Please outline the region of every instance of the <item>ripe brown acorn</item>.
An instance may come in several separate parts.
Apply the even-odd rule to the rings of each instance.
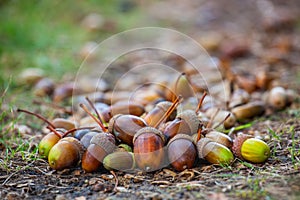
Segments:
[[[84,149],[83,145],[75,138],[73,137],[66,137],[62,139],[52,147],[49,153],[48,157],[48,161],[51,168],[57,170],[61,170],[72,167],[76,166],[77,164],[80,160],[83,153]]]
[[[259,101],[255,101],[236,107],[232,109],[232,112],[235,116],[237,120],[243,120],[251,118],[257,116],[261,115],[265,110],[265,105],[263,102]]]
[[[109,133],[107,133],[101,132],[101,133],[94,135],[91,140],[89,146],[84,153],[82,159],[82,167],[84,171],[89,172],[97,171],[100,167],[105,156],[113,152],[115,148],[115,140],[113,136]]]
[[[170,140],[167,146],[168,157],[171,164],[177,171],[183,171],[183,170],[192,168],[194,164],[197,154],[196,146],[193,142],[193,138],[191,136],[184,134],[178,134]]]
[[[140,116],[145,112],[144,107],[144,106],[140,104],[135,102],[121,101],[122,102],[118,102],[109,107],[110,108],[105,109],[101,112],[102,120],[106,122],[110,122],[108,121],[114,116],[118,114],[128,114],[138,116]]]
[[[234,157],[232,153],[227,147],[212,140],[208,138],[202,138],[197,142],[197,146],[198,154],[199,158],[207,160],[209,163],[216,164],[230,164],[234,159]]]
[[[172,105],[174,103],[167,101],[162,101],[164,102],[159,102],[144,118],[145,122],[150,126],[152,126],[152,127],[156,125],[167,111]],[[173,120],[176,116],[177,111],[175,109],[166,120],[167,121]]]
[[[192,135],[195,133],[197,133],[200,123],[200,121],[197,116],[195,112],[195,111],[190,110],[186,110],[181,113],[178,114],[175,120],[174,120],[165,128],[164,133],[165,136],[167,140],[171,139],[173,137],[178,133],[190,135]]]
[[[164,162],[165,157],[164,153],[164,149],[163,149],[165,141],[163,134],[158,130],[156,128],[150,127],[147,127],[140,129],[135,135],[133,140],[135,160],[138,167],[142,170],[148,172],[160,169],[162,166]]]
[[[137,131],[141,129],[142,128],[147,126],[146,122],[141,118],[133,115],[126,115],[118,114],[111,118],[109,122],[108,131],[116,136],[116,138],[127,144],[132,146],[133,144],[133,138]]]

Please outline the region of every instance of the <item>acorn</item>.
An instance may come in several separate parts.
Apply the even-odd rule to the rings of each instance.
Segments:
[[[144,118],[145,122],[150,126],[154,127],[157,123],[163,116],[167,111],[173,104],[172,102],[166,101],[162,101],[155,105],[155,107],[148,113],[147,114]],[[177,111],[176,112],[176,108],[165,121],[169,121],[175,119]]]
[[[52,147],[49,153],[48,157],[48,161],[51,168],[55,170],[61,170],[72,167],[75,167],[80,160],[82,155],[84,151],[84,147],[83,146],[76,138],[72,137],[66,137],[62,139]]]
[[[140,116],[145,112],[144,107],[145,106],[135,102],[121,101],[114,104],[108,108],[101,111],[102,120],[106,122],[110,122],[108,121],[114,116],[118,114],[128,114],[138,116]]]
[[[254,163],[262,163],[266,161],[269,158],[270,154],[270,148],[265,142],[261,140],[245,134],[240,134],[242,135],[238,135],[233,144],[232,149],[235,155],[241,159]]]
[[[280,86],[272,88],[269,94],[268,99],[268,104],[273,108],[277,110],[281,110],[281,109],[285,108],[288,102],[288,98],[286,90],[282,87],[278,87]]]
[[[96,135],[97,134],[99,134],[99,132],[93,131],[89,131],[91,132],[87,132],[80,140],[80,141],[85,148],[89,148],[88,147],[90,144],[92,137]]]
[[[147,123],[142,118],[132,115],[128,115],[118,114],[111,118],[109,122],[108,131],[116,136],[116,138],[122,141],[122,142],[132,146],[133,144],[133,138],[137,131],[141,129],[142,128],[147,126]]]
[[[38,151],[40,155],[46,158],[48,158],[49,152],[54,145],[61,139],[56,133],[52,132],[50,132],[50,133],[43,137],[41,141],[39,143],[38,147]],[[63,133],[63,131],[57,130],[58,133],[62,135]]]
[[[34,87],[34,94],[39,97],[43,97],[48,95],[48,96],[52,94],[54,90],[55,85],[53,80],[48,78],[43,78],[37,82]]]
[[[90,144],[84,153],[82,159],[82,167],[84,171],[89,172],[97,171],[100,167],[105,156],[113,152],[115,148],[115,140],[113,136],[109,133],[102,132],[93,136],[90,142]]]
[[[232,112],[235,116],[237,120],[243,120],[252,118],[256,116],[258,116],[264,113],[265,109],[265,104],[261,101],[255,101],[236,107],[231,110]]]
[[[234,107],[242,105],[249,102],[250,98],[250,94],[246,91],[242,89],[235,89],[230,99],[229,106],[228,104],[229,108],[234,108]]]
[[[228,148],[231,148],[233,144],[233,140],[227,135],[221,132],[214,130],[212,130],[208,132],[205,136],[207,138],[209,138],[215,142],[216,142],[225,146]]]
[[[179,95],[180,95],[185,99],[189,97],[194,96],[194,92],[190,82],[189,81],[185,73],[181,73],[176,80],[170,84],[170,89],[167,89],[165,95],[167,100],[172,101],[177,98],[175,97]]]
[[[70,120],[62,118],[55,118],[52,122],[53,125],[57,128],[63,128],[67,130],[70,130],[75,128],[75,126],[74,122],[73,122]]]
[[[192,135],[198,131],[198,128],[200,124],[200,121],[197,116],[195,112],[196,111],[189,110],[185,110],[177,115],[176,119],[171,122],[170,123],[165,129],[164,132],[164,134],[167,140],[171,139],[173,137],[178,133],[190,135]]]
[[[150,127],[145,127],[141,129],[135,134],[135,135],[133,139],[134,149],[135,160],[138,167],[142,170],[148,172],[160,169],[163,165],[165,157],[164,153],[164,149],[163,149],[165,141],[163,134],[158,130],[156,128]]]
[[[135,162],[134,155],[132,152],[122,151],[116,151],[106,156],[103,161],[103,165],[106,169],[110,171],[110,170],[127,171],[125,172],[131,171],[135,169]]]
[[[195,144],[193,143],[193,139],[191,136],[184,134],[178,134],[170,140],[167,146],[168,157],[171,164],[177,171],[183,171],[183,170],[192,168],[194,164],[197,154],[197,150]]]
[[[212,140],[208,138],[201,138],[197,143],[197,145],[198,155],[200,159],[204,159],[208,161],[209,163],[214,164],[222,164],[220,165],[226,164],[230,164],[234,159],[234,157],[232,153],[227,147]]]

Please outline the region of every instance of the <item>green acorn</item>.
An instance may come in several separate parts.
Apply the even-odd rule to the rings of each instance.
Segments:
[[[234,157],[232,153],[227,147],[212,140],[208,138],[202,138],[197,142],[197,146],[198,154],[199,158],[207,160],[209,163],[216,164],[222,164],[220,165],[226,164],[230,164],[234,159]]]
[[[133,171],[131,170],[135,169],[135,162],[134,155],[132,152],[122,151],[116,151],[108,155],[104,158],[103,163],[104,167],[108,170],[112,170],[127,171]]]
[[[248,135],[242,134],[241,133],[234,141],[232,149],[235,155],[241,159],[254,163],[262,163],[266,161],[269,158],[270,154],[270,148],[265,142],[261,140]]]

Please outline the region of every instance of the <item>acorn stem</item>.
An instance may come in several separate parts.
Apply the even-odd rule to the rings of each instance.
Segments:
[[[195,111],[197,113],[198,113],[206,96],[207,94],[207,93],[205,90],[199,102]]]
[[[196,139],[197,143],[201,138],[201,134],[202,130],[200,127],[198,130],[197,137],[197,141]]]
[[[101,118],[99,113],[95,106],[90,99],[86,96],[85,98],[86,100],[92,108],[96,114],[99,120],[103,123],[102,120],[102,118]]]
[[[47,128],[51,131],[61,139],[62,137],[62,135],[57,132],[56,129],[51,126],[47,126]]]
[[[56,128],[51,122],[41,115],[36,113],[31,112],[27,110],[21,109],[20,110],[18,107],[17,112],[22,112],[35,116],[40,119],[44,121],[45,122],[54,129]]]
[[[104,132],[107,132],[107,130],[99,119],[94,116],[88,109],[84,104],[80,103],[79,105],[88,115],[94,119],[94,121],[98,123],[98,124]]]
[[[166,119],[170,116],[172,112],[176,109],[182,98],[182,97],[180,94],[175,100],[171,106],[169,108],[164,114],[159,121],[155,124],[154,128],[156,128]]]
[[[76,130],[88,129],[92,129],[96,127],[81,127],[79,128],[75,128],[71,129],[66,132],[61,136],[62,138],[73,132],[78,131]]]

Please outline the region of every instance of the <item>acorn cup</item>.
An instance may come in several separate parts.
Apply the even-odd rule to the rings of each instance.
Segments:
[[[269,158],[270,154],[270,148],[265,142],[261,140],[245,134],[240,134],[235,139],[232,148],[233,153],[239,158],[253,163],[263,163]]]
[[[103,165],[108,171],[113,170],[124,171],[129,172],[134,170],[136,166],[135,162],[134,155],[132,152],[122,151],[116,151],[112,153],[107,155],[104,159],[103,161]]]
[[[177,171],[183,171],[183,170],[192,168],[194,164],[197,154],[196,146],[193,142],[193,138],[191,136],[184,134],[178,134],[170,140],[167,146],[168,157],[171,164]]]
[[[209,163],[214,164],[224,165],[229,164],[234,160],[234,157],[232,153],[227,147],[212,140],[208,138],[201,138],[197,143],[197,145],[198,155],[200,159],[204,159],[208,161]]]
[[[90,142],[90,144],[84,153],[82,159],[82,167],[84,171],[88,172],[92,172],[96,171],[102,166],[102,162],[105,156],[113,152],[115,148],[115,140],[113,136],[111,134],[102,132],[93,136]]]
[[[160,169],[163,165],[165,157],[164,149],[164,145],[165,141],[163,134],[158,130],[156,128],[150,127],[146,127],[141,129],[135,134],[135,135],[133,140],[135,160],[138,167],[142,170],[147,172],[154,171]]]
[[[49,153],[48,157],[48,161],[51,168],[55,170],[62,170],[67,168],[74,167],[78,164],[84,151],[84,147],[83,146],[76,138],[72,137],[66,137],[64,138],[63,138],[52,147]]]

